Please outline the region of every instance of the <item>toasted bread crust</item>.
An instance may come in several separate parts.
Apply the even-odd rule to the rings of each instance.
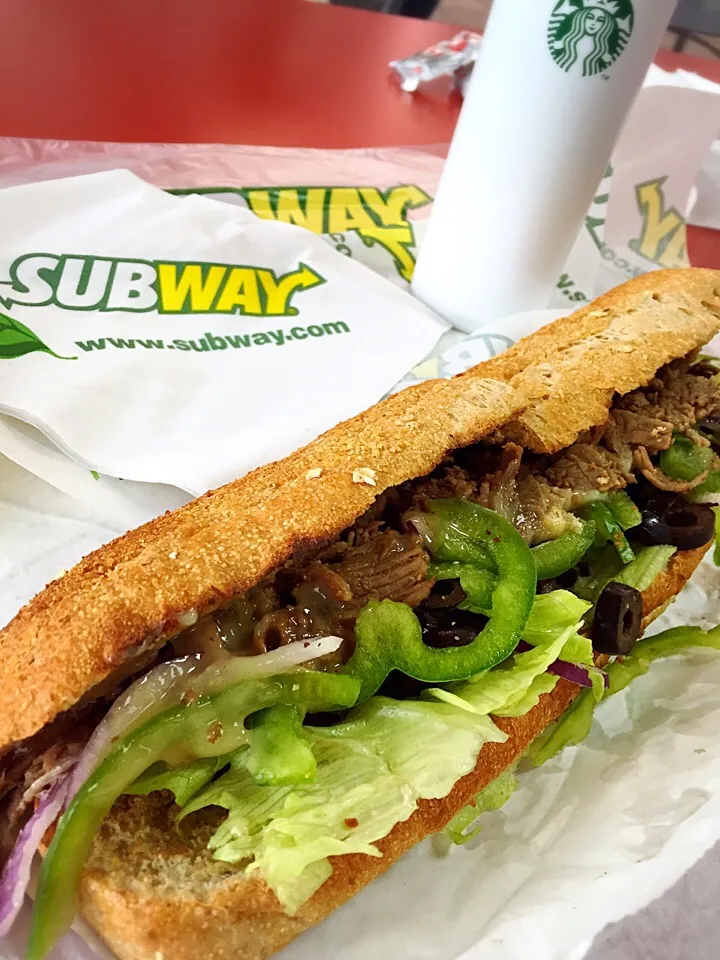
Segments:
[[[131,660],[183,629],[177,618],[191,609],[204,614],[247,590],[298,551],[334,538],[367,509],[381,491],[431,471],[449,450],[469,445],[520,412],[523,402],[507,384],[476,377],[463,381],[431,381],[403,391],[328,432],[293,455],[208,494],[105,545],[37,595],[0,634],[3,709],[0,713],[0,748],[31,735]],[[374,485],[352,477],[357,468],[369,468]]]
[[[660,367],[706,343],[720,331],[720,271],[701,269],[653,271],[614,289],[582,309],[539,330],[502,354],[473,368],[472,374],[507,380],[527,397],[527,409],[516,422],[503,429],[503,434],[538,453],[554,453],[571,444],[581,432],[605,422],[614,393],[624,394],[648,383]]]
[[[288,917],[269,888],[255,876],[248,879],[234,869],[213,862],[204,847],[207,837],[193,838],[168,831],[167,803],[158,809],[152,798],[124,798],[112,813],[101,837],[97,839],[82,881],[81,911],[121,960],[198,960],[265,960],[305,930],[317,924],[383,872],[419,841],[441,830],[479,792],[522,755],[532,741],[570,705],[580,689],[561,679],[552,693],[541,698],[540,703],[524,717],[495,721],[510,735],[505,743],[484,745],[474,771],[459,781],[445,799],[421,802],[416,812],[377,844],[384,856],[380,859],[358,854],[332,858],[333,874],[296,916]],[[645,626],[678,595],[709,547],[675,555],[667,570],[644,596]],[[203,878],[200,884],[173,885],[157,879],[163,869],[153,865],[184,859],[187,870]]]

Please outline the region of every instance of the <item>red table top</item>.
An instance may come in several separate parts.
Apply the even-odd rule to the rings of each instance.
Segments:
[[[386,63],[452,35],[456,28],[446,25],[296,0],[89,0],[0,0],[5,41],[0,59],[0,85],[8,94],[0,100],[0,136],[96,140],[245,143],[336,148],[442,143],[450,140],[461,101],[442,80],[414,96],[400,90]],[[662,52],[657,61],[668,70],[681,66],[720,82],[720,62]],[[693,231],[691,251],[695,264],[720,265],[720,237],[712,231]]]

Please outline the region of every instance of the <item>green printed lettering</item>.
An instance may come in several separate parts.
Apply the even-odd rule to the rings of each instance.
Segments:
[[[251,340],[249,335],[225,335],[225,339],[230,346],[236,349],[238,348],[251,346]]]
[[[129,311],[138,312],[152,310],[157,306],[158,296],[155,286],[157,278],[157,271],[155,265],[149,262],[124,260],[116,260],[114,264],[107,297],[104,309],[108,311]]]
[[[96,310],[104,302],[112,265],[112,260],[87,257],[66,256],[62,258],[58,284],[55,293],[56,304],[67,309],[84,310]]]
[[[343,321],[338,321],[336,322],[327,323],[322,325],[325,334],[330,335],[337,333],[350,332],[349,326]]]
[[[26,254],[15,260],[11,265],[9,270],[10,280],[0,283],[0,301],[8,308],[14,303],[41,306],[52,302],[54,298],[58,269],[62,258],[49,254]]]
[[[227,349],[227,344],[225,338],[216,336],[209,332],[207,332],[204,338],[209,344],[211,350],[223,350]]]

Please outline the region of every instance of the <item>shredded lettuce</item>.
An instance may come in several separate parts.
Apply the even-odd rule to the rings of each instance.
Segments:
[[[548,667],[557,660],[561,659],[590,666],[593,662],[591,641],[578,634],[583,625],[582,619],[591,606],[565,590],[536,596],[522,639],[533,646],[531,650],[515,654],[506,661],[486,673],[454,686],[451,690],[440,688],[431,688],[423,692],[423,698],[434,698],[480,716],[492,714],[499,716],[522,716],[537,704],[541,695],[553,689],[557,679],[547,674]]]
[[[352,712],[347,721],[334,727],[305,729],[318,764],[315,783],[282,787],[257,787],[241,754],[232,769],[210,784],[183,808],[182,817],[207,806],[222,806],[230,814],[209,841],[214,858],[232,863],[252,858],[248,871],[259,870],[290,914],[296,911],[329,876],[328,856],[353,853],[381,856],[374,844],[416,809],[418,800],[445,797],[457,781],[473,769],[483,744],[508,739],[487,717],[477,717],[444,704],[412,701],[400,702],[376,696]]]
[[[720,507],[718,506],[712,508],[715,514],[715,545],[713,555],[713,561],[716,566],[720,566]]]
[[[604,696],[610,696],[623,690],[633,680],[647,673],[652,663],[657,660],[677,655],[688,649],[705,647],[720,650],[720,626],[704,632],[700,627],[685,626],[670,629],[654,636],[639,640],[629,655],[612,663],[606,668],[609,684]],[[574,702],[555,725],[538,738],[531,751],[534,763],[537,767],[550,759],[567,746],[579,744],[590,733],[596,702],[592,691],[586,689]]]
[[[641,592],[647,589],[652,583],[666,568],[678,548],[671,546],[649,546],[637,548],[635,559],[625,566],[620,562],[616,551],[612,545],[607,545],[592,564],[590,575],[578,579],[573,590],[584,599],[595,603],[605,587],[612,581],[628,584]]]
[[[638,550],[636,554],[636,559],[611,579],[617,582],[626,584],[636,589],[641,593],[649,588],[654,581],[667,567],[672,557],[677,551],[677,547],[667,545],[647,546]]]
[[[604,697],[606,689],[606,672],[592,666],[588,671],[592,685],[591,692],[595,702],[599,702]]]
[[[571,626],[576,628],[565,640],[560,659],[588,667],[593,667],[594,661],[591,638],[582,635],[579,631],[583,626],[583,620],[590,609],[591,604],[564,590],[557,590],[550,593],[536,596],[528,622],[523,633],[523,640],[536,647],[557,636],[558,632]]]
[[[502,717],[522,717],[537,705],[542,695],[552,693],[560,677],[546,672],[534,678],[525,693],[511,700],[504,706],[495,711],[495,715]]]
[[[532,647],[472,680],[425,692],[421,700],[396,701],[377,695],[351,711],[344,723],[328,727],[303,727],[303,741],[312,751],[318,769],[314,782],[289,785],[259,785],[253,779],[253,751],[246,746],[223,762],[231,767],[213,780],[217,770],[203,769],[204,782],[198,787],[200,770],[165,771],[137,782],[131,790],[177,789],[183,817],[209,806],[223,807],[229,814],[208,843],[216,859],[232,863],[246,862],[246,871],[260,871],[290,915],[296,911],[330,875],[329,856],[359,852],[380,857],[376,842],[413,813],[420,799],[446,797],[457,781],[471,771],[484,744],[508,739],[488,715],[519,716],[531,709],[557,682],[546,670],[560,656],[584,663],[592,662],[589,642],[577,634],[589,605],[563,590],[537,597],[524,635]],[[502,785],[510,785],[509,778],[488,792],[482,803],[489,805]]]
[[[566,590],[557,590],[550,593],[536,596],[530,615],[523,633],[523,639],[534,646],[540,645],[557,636],[558,632],[579,623],[590,608],[590,604]],[[575,662],[585,662],[567,655],[564,659],[571,659]],[[589,663],[592,663],[591,648]],[[571,653],[579,651],[571,649]]]
[[[528,753],[535,766],[540,766],[562,751],[565,747],[578,744],[586,738],[591,729],[596,701],[591,690],[584,690],[567,709],[559,720],[544,731],[533,743]]]
[[[720,493],[720,471],[713,471],[704,482],[696,487],[687,494],[688,498],[694,501],[702,501],[704,497]]]
[[[478,824],[473,830],[467,831],[483,813],[498,810],[506,804],[517,788],[518,782],[515,776],[515,766],[506,770],[475,797],[474,801],[458,813],[448,824],[445,829],[445,833],[454,844],[459,845],[465,844],[477,836],[483,828]]]

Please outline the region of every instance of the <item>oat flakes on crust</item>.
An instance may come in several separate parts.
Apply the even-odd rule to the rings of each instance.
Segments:
[[[720,330],[720,270],[694,269],[662,270],[643,275],[611,291],[575,313],[546,326],[498,356],[475,367],[463,377],[477,375],[507,380],[528,397],[527,410],[515,423],[503,429],[503,435],[539,453],[554,453],[573,443],[578,434],[605,421],[614,393],[624,394],[647,384],[662,365],[708,343]]]

